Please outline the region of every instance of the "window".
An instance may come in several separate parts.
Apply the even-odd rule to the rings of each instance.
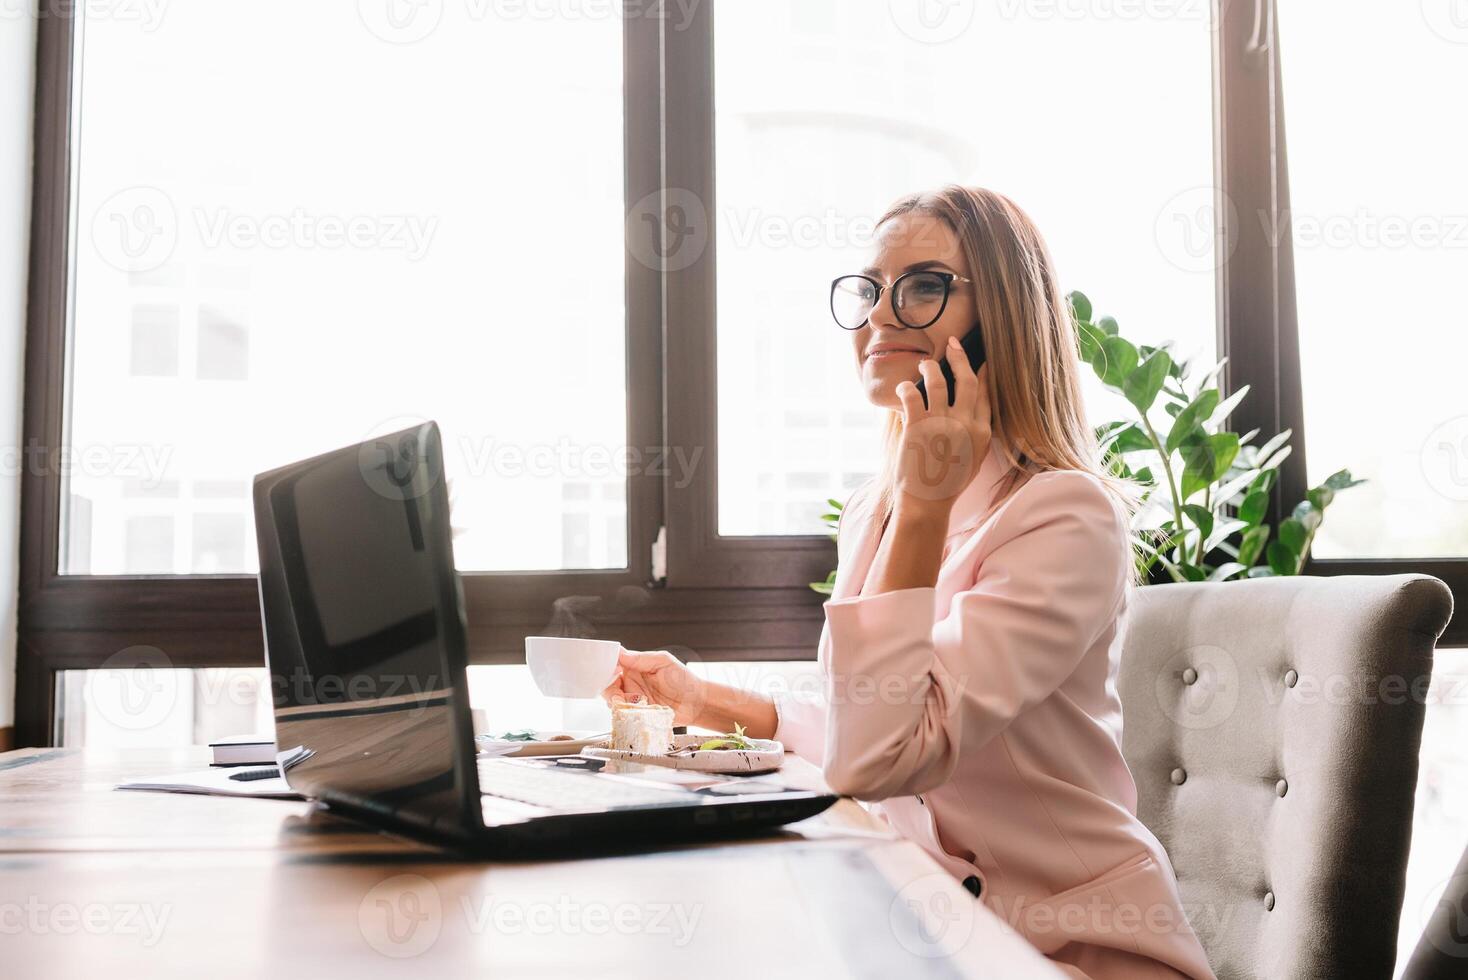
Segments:
[[[1143,344],[1174,340],[1178,354],[1215,357],[1213,229],[1198,214],[1212,204],[1211,35],[1207,4],[1168,5],[1170,16],[1128,16],[1122,5],[1081,15],[1062,4],[950,5],[924,20],[911,15],[910,5],[879,0],[791,4],[774,0],[745,0],[714,5],[714,97],[717,197],[718,530],[723,535],[819,534],[825,497],[843,498],[877,468],[881,413],[866,403],[856,382],[850,337],[831,324],[825,287],[835,275],[860,269],[877,217],[899,194],[953,183],[980,184],[1005,193],[1030,212],[1049,241],[1066,289],[1081,289]],[[1096,419],[1120,417],[1121,405],[1094,383],[1087,391]],[[1094,53],[1106,51],[1102,72]]]
[[[1311,486],[1343,466],[1370,481],[1339,495],[1314,543],[1319,558],[1428,558],[1468,556],[1468,407],[1463,398],[1462,365],[1468,361],[1468,335],[1459,288],[1468,272],[1468,197],[1460,164],[1468,154],[1468,130],[1444,121],[1468,85],[1468,21],[1453,18],[1451,2],[1370,6],[1282,3],[1279,15],[1284,42],[1283,71],[1292,203],[1290,226],[1295,258],[1305,429]],[[1374,69],[1363,73],[1341,51],[1370,51]]]
[[[67,441],[84,464],[71,470],[64,492],[71,503],[56,554],[64,574],[248,573],[256,569],[249,498],[174,497],[166,512],[135,517],[122,489],[130,481],[246,481],[257,472],[427,418],[439,420],[448,446],[461,567],[467,570],[617,568],[627,566],[625,330],[623,250],[622,25],[614,7],[577,19],[515,16],[511,8],[447,6],[439,23],[361,19],[356,8],[176,0],[146,29],[135,19],[87,15],[77,53],[75,247]],[[578,522],[562,522],[561,488],[572,481],[594,486]],[[192,546],[164,547],[162,529],[192,534]]]
[[[1255,388],[1232,418],[1241,430],[1299,424],[1289,240],[1254,220],[1288,194],[1274,103],[1275,32],[1250,4],[1092,5],[732,0],[690,5],[558,6],[357,4],[341,9],[178,0],[146,24],[82,4],[42,19],[27,392],[24,516],[17,741],[49,741],[58,671],[104,666],[109,636],[158,648],[175,669],[242,668],[261,662],[249,480],[255,472],[432,416],[443,426],[474,663],[518,664],[525,634],[586,628],[644,649],[683,643],[702,660],[788,661],[811,657],[823,618],[811,583],[835,563],[818,515],[876,468],[881,414],[860,397],[847,338],[828,321],[826,284],[866,250],[875,219],[897,194],[957,180],[1008,192],[1044,229],[1066,289],[1081,289],[1133,339],[1207,361],[1228,353],[1227,383]],[[1296,241],[1307,393],[1370,362],[1394,369],[1353,388],[1402,400],[1438,383],[1457,353],[1453,331],[1423,325],[1453,314],[1449,248],[1425,256],[1434,274],[1409,273],[1402,249],[1376,256]],[[1309,398],[1309,475],[1349,466],[1373,482],[1342,497],[1316,546],[1318,556],[1461,555],[1441,529],[1465,524],[1454,477],[1468,473],[1468,448],[1448,406],[1413,403],[1414,432],[1363,439],[1386,415],[1363,397],[1332,407]],[[1319,13],[1291,4],[1289,102],[1297,215],[1415,214],[1413,201],[1386,198],[1388,149],[1331,147],[1339,98],[1358,83],[1328,55]],[[1379,14],[1419,45],[1393,77],[1450,91],[1452,20]],[[1416,121],[1424,200],[1450,200],[1445,160],[1462,158],[1461,135]],[[1461,571],[1393,558],[1390,568],[1321,561],[1320,571],[1429,569],[1463,588]],[[1281,498],[1304,493],[1305,451],[1283,466]],[[1087,377],[1093,422],[1126,412]],[[1347,108],[1391,126],[1396,109],[1356,99]],[[1438,345],[1403,370],[1411,338]],[[1410,317],[1384,315],[1394,294]]]

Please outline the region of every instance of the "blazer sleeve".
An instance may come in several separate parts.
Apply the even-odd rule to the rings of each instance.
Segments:
[[[816,766],[824,767],[827,714],[827,701],[824,690],[792,690],[775,694],[773,698],[777,717],[777,725],[774,737],[788,750]]]
[[[978,748],[1005,730],[1012,720],[1056,691],[1118,614],[1128,583],[1132,559],[1124,512],[1092,475],[1073,471],[1052,471],[1034,476],[1003,507],[990,534],[999,540],[982,559],[973,584],[955,595],[945,617],[936,617],[934,588],[916,588],[825,603],[829,641],[824,776],[834,790],[868,801],[921,793],[945,783],[956,767],[960,747]]]
[[[827,698],[825,689],[794,689],[787,692],[777,692],[773,698],[778,723],[773,737],[795,754],[817,766],[823,766],[825,751],[827,716]],[[870,505],[875,484],[870,480],[853,491],[843,506],[837,528],[838,563],[838,580],[847,555],[854,544],[847,532],[846,528],[858,529],[864,526],[858,515]],[[826,646],[828,626],[824,626],[818,650]]]

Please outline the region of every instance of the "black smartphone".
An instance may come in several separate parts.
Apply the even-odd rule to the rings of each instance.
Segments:
[[[985,352],[980,329],[976,324],[960,341],[960,345],[967,355],[970,366],[976,373],[985,360]],[[953,405],[956,394],[954,389],[955,381],[953,373],[946,357],[941,357],[939,361],[939,366],[947,384],[949,406]],[[925,407],[930,407],[924,380],[918,379],[917,388],[922,395]]]

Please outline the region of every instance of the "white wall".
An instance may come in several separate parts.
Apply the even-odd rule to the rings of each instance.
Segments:
[[[19,473],[14,450],[20,446],[25,311],[26,307],[32,152],[31,148],[36,36],[36,18],[30,4],[0,1],[0,447],[7,449],[0,463],[0,728],[14,724],[16,619],[18,562]]]

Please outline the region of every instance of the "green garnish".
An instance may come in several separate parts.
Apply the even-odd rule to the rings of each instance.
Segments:
[[[755,750],[756,746],[746,737],[744,727],[736,723],[735,731],[704,742],[698,747],[698,751],[719,750]]]
[[[499,740],[506,741],[524,741],[528,742],[537,740],[537,732],[532,729],[525,729],[516,731],[509,731],[498,737]]]

